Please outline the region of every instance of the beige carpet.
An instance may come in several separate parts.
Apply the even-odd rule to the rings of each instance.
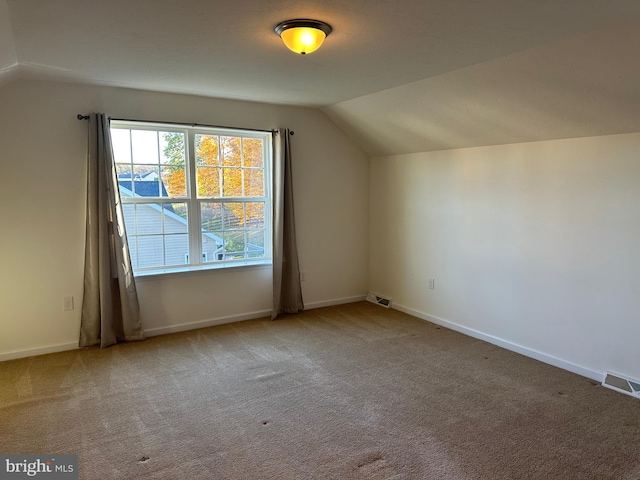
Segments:
[[[275,321],[257,320],[165,336],[103,350],[89,349],[0,363],[0,453],[78,453],[81,479],[467,479],[607,479],[640,480],[640,401],[603,388],[592,381],[391,310],[364,302],[306,312]]]

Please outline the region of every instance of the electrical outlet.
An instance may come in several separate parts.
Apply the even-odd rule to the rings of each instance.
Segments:
[[[435,279],[433,278],[429,278],[428,285],[428,287],[430,290],[434,290],[435,288]]]
[[[66,311],[70,311],[74,309],[74,301],[73,296],[67,296],[65,297],[64,298],[64,305],[63,310]]]

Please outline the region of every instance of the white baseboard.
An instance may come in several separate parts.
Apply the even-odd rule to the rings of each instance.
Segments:
[[[0,353],[0,362],[17,359],[59,352],[72,350],[80,348],[77,341],[73,343],[68,343],[48,346],[8,352],[4,353]]]
[[[264,311],[259,311],[225,317],[221,317],[194,322],[149,329],[145,329],[145,334],[147,337],[151,337],[197,329],[249,320],[267,317],[271,316],[271,310],[262,310]]]
[[[347,297],[325,301],[305,303],[305,309],[308,310],[319,308],[357,302],[366,300],[366,294],[362,294],[357,296]]]
[[[392,308],[416,317],[472,337],[495,345],[542,362],[600,382],[604,380],[605,375],[600,372],[586,368],[530,348],[519,345],[511,342],[456,323],[397,304],[393,304]]]
[[[271,310],[264,310],[226,317],[222,317],[200,321],[150,329],[145,329],[146,336],[150,337],[179,332],[214,326],[267,317],[271,317]],[[326,301],[309,303],[305,305],[305,309],[309,310],[317,308],[356,302],[364,300],[366,295],[360,295],[362,296],[348,297]]]
[[[260,318],[269,318],[271,314],[271,310],[263,310],[225,317],[221,317],[194,322],[155,328],[145,329],[145,336],[152,337],[167,334],[180,332],[213,326],[232,323]],[[0,362],[10,360],[77,349],[79,348],[78,343],[76,342],[10,352],[0,353]],[[356,302],[365,300],[366,294],[357,296],[347,297],[325,301],[308,303],[304,307],[309,310],[317,308]]]

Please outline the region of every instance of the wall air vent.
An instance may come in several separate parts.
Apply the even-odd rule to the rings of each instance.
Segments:
[[[391,308],[392,303],[392,299],[387,298],[374,293],[369,292],[367,295],[366,300],[370,302],[375,304],[380,305],[386,308]]]
[[[634,380],[615,373],[608,372],[602,384],[603,386],[640,399],[640,381]]]

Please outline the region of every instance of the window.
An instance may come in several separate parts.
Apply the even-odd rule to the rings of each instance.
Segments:
[[[271,167],[271,133],[170,125],[137,122],[111,121],[112,141],[132,263],[135,273],[209,267],[224,267],[269,262],[271,258],[271,208],[270,189]]]

